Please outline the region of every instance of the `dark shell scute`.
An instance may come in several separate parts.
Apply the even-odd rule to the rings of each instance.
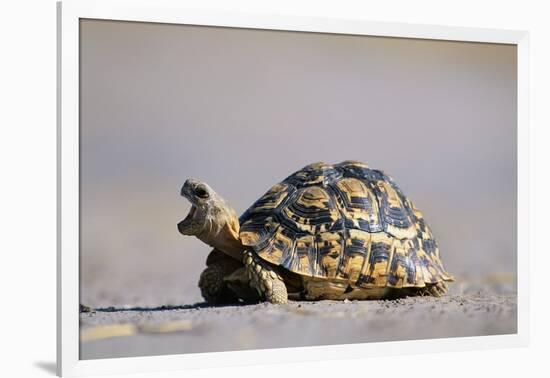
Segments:
[[[298,188],[314,185],[319,185],[324,186],[342,177],[342,172],[333,166],[325,163],[317,163],[311,164],[296,172],[286,178],[283,183],[291,184]]]

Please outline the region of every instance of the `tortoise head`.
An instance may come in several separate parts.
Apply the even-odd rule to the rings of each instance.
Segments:
[[[180,194],[191,202],[191,208],[185,219],[178,223],[178,229],[181,234],[186,235],[195,236],[204,242],[230,255],[237,254],[236,249],[238,249],[238,256],[242,252],[242,248],[239,238],[239,222],[235,212],[232,207],[207,184],[197,179],[190,178],[185,181]]]

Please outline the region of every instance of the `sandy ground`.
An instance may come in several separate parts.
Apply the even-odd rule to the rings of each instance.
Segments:
[[[501,285],[493,286],[491,290],[460,294],[452,293],[441,298],[425,297],[407,298],[389,301],[342,301],[292,302],[287,305],[272,305],[268,303],[211,307],[203,303],[189,305],[150,307],[107,307],[81,313],[81,336],[80,359],[87,359],[155,355],[305,346],[402,340],[506,334],[515,333],[517,329],[517,297]]]

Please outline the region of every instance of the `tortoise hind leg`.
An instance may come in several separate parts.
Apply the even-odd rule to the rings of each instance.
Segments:
[[[250,280],[250,285],[257,290],[260,296],[264,297],[268,302],[276,304],[284,304],[288,302],[288,295],[286,287],[281,276],[270,266],[261,260],[250,251],[246,251],[243,258],[243,262],[245,266],[247,275]]]
[[[257,291],[250,286],[250,281],[246,273],[246,269],[243,265],[228,276],[224,277],[224,281],[229,289],[240,299],[244,302],[250,303],[254,302],[258,302],[260,298]]]
[[[228,286],[224,279],[236,269],[235,264],[238,261],[232,261],[229,258],[216,261],[207,266],[201,274],[199,280],[198,285],[201,291],[203,297],[209,304],[218,304],[233,303],[238,301],[238,297]]]
[[[432,295],[440,297],[441,296],[442,296],[448,292],[448,285],[444,282],[446,281],[441,281],[432,286]]]
[[[426,286],[422,288],[418,288],[414,290],[413,295],[425,296],[429,296],[440,297],[444,295],[448,292],[448,285],[443,281],[432,284],[426,284]]]

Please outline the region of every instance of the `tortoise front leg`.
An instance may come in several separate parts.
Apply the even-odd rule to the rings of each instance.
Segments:
[[[273,268],[263,261],[250,251],[245,251],[243,259],[247,275],[250,280],[250,285],[257,290],[260,295],[265,298],[268,302],[276,304],[284,304],[288,302],[288,296],[285,284],[282,278]]]

